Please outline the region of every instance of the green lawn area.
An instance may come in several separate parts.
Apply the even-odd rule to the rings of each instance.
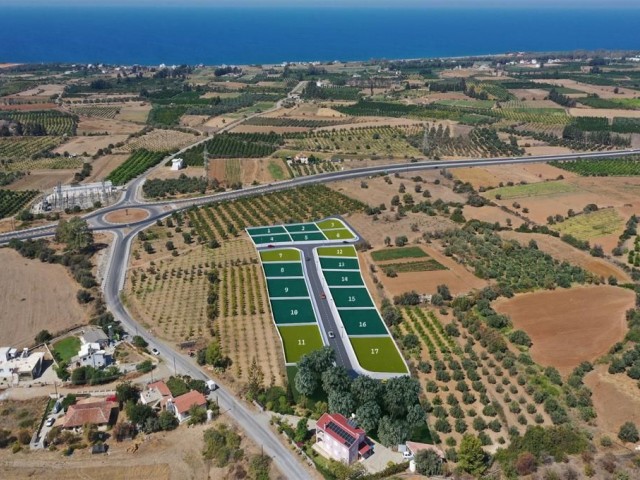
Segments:
[[[548,181],[529,184],[496,188],[486,192],[487,196],[493,199],[500,195],[501,199],[505,200],[530,197],[551,195],[567,193],[576,191],[577,187],[563,181]]]
[[[380,261],[401,259],[408,258],[419,258],[428,257],[427,253],[423,251],[420,247],[414,246],[410,247],[391,248],[375,251],[371,253],[372,259],[375,261]]]
[[[346,228],[346,226],[341,220],[333,218],[329,218],[329,219],[318,222],[316,222],[316,224],[319,228],[323,230],[330,229],[342,229]]]
[[[277,249],[273,250],[264,250],[260,251],[260,257],[263,262],[271,262],[294,261],[301,261],[301,252],[296,249]]]
[[[285,180],[285,175],[284,170],[281,165],[279,161],[271,160],[268,165],[268,170],[270,174],[274,180]]]
[[[389,336],[383,337],[351,337],[350,340],[355,352],[361,367],[371,372],[392,373],[408,373],[402,358],[393,340]]]
[[[324,235],[330,240],[349,240],[355,238],[353,234],[349,230],[345,229],[338,229],[336,230],[325,230]]]
[[[563,234],[569,234],[581,240],[587,240],[611,234],[622,230],[623,226],[623,220],[619,215],[615,209],[611,208],[603,209],[587,214],[583,214],[569,218],[563,222],[558,223],[551,227]]]
[[[321,247],[317,248],[317,252],[320,257],[326,256],[329,257],[357,257],[356,249],[352,246],[338,246],[336,247]]]
[[[320,349],[324,346],[320,334],[319,329],[317,325],[291,326],[278,327],[278,329],[283,341],[285,354],[286,363],[297,363],[303,355],[310,353],[312,351]]]
[[[62,361],[68,361],[78,353],[80,348],[81,343],[79,337],[71,336],[59,341],[53,345],[54,354],[57,354]]]

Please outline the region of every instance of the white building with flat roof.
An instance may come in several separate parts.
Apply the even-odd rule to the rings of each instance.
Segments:
[[[44,353],[40,352],[29,353],[28,349],[25,348],[21,353],[16,348],[10,347],[0,347],[0,380],[8,381],[12,383],[21,380],[32,380],[36,378],[41,374],[44,357]]]

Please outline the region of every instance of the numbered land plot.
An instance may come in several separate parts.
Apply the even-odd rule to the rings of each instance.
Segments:
[[[295,278],[303,278],[303,272],[301,263],[274,262],[272,263],[263,263],[264,272],[267,279],[280,277]]]
[[[345,229],[338,229],[336,230],[324,230],[323,233],[328,240],[351,240],[355,239],[355,235],[349,230]]]
[[[290,237],[293,242],[323,242],[327,240],[327,238],[322,232],[318,231],[319,232],[311,232],[289,233]]]
[[[354,270],[359,272],[359,264],[357,258],[339,258],[321,257],[320,262],[322,270],[326,272],[333,270],[338,270],[343,271]]]
[[[313,324],[317,323],[312,305],[310,299],[270,299],[274,319],[275,323],[279,326],[291,324]]]
[[[332,287],[330,290],[337,309],[348,307],[346,308],[373,308],[374,306],[373,302],[366,287],[358,288],[346,288]]]
[[[266,264],[266,262],[300,262],[302,257],[300,250],[292,248],[284,248],[286,249],[268,250],[264,250],[260,251],[260,257],[262,262]]]
[[[257,245],[263,245],[279,243],[288,243],[292,242],[291,236],[287,232],[279,234],[272,234],[251,236],[253,242]]]
[[[376,308],[370,309],[338,309],[339,315],[348,336],[352,336],[389,335],[384,324]]]
[[[267,285],[270,299],[289,298],[309,298],[309,293],[304,278],[295,278],[293,279],[289,278],[285,279],[267,278]]]
[[[357,260],[357,254],[355,248],[352,246],[328,246],[326,247],[321,247],[317,248],[317,253],[319,257],[348,257],[353,258]]]
[[[246,230],[248,234],[252,237],[257,236],[261,236],[277,234],[285,234],[287,233],[286,229],[282,226],[278,225],[279,226],[257,227],[247,227]]]
[[[333,218],[328,218],[328,219],[316,222],[317,227],[324,231],[328,230],[332,230],[341,229],[350,230],[343,221],[339,219]]]
[[[364,286],[364,282],[361,275],[359,271],[324,271],[323,273],[328,286],[330,287],[339,286],[337,287],[354,286]]]
[[[323,348],[323,342],[317,325],[296,325],[292,326],[287,326],[277,327],[282,339],[285,353],[285,362],[288,364],[293,364],[298,362],[302,356],[319,349]]]
[[[408,373],[407,368],[392,338],[388,336],[384,337],[349,337],[359,363],[362,368],[371,372],[404,374]]]
[[[289,234],[297,233],[301,233],[320,232],[320,229],[315,223],[311,222],[310,223],[288,224],[283,226]]]

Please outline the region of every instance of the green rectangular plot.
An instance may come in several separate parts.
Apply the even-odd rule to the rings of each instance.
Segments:
[[[302,265],[299,263],[265,263],[263,266],[265,273],[266,277],[303,277]]]
[[[356,238],[349,230],[345,229],[339,229],[337,230],[324,230],[323,232],[327,239],[332,240],[350,240]]]
[[[281,226],[270,226],[268,227],[250,227],[246,228],[247,233],[251,236],[260,236],[264,235],[277,234],[286,233],[285,227]]]
[[[288,249],[262,250],[260,253],[261,260],[264,262],[301,261],[301,252],[296,249],[290,248]]]
[[[335,304],[338,308],[351,307],[374,307],[373,303],[366,288],[331,288],[331,294],[335,302]]]
[[[386,373],[408,373],[406,366],[393,340],[388,337],[355,337],[349,338],[353,347],[360,366],[366,370],[373,372]]]
[[[344,270],[359,270],[359,264],[357,259],[345,258],[331,258],[323,257],[319,259],[323,270],[331,270],[335,269]]]
[[[323,256],[334,257],[357,257],[356,251],[353,246],[330,246],[326,247],[321,247],[317,248],[318,255],[321,257]]]
[[[285,299],[283,300],[271,300],[271,303],[273,314],[276,324],[280,325],[300,323],[316,323],[316,319],[310,299],[299,299],[295,300]]]
[[[363,286],[364,284],[362,277],[359,271],[357,272],[324,271],[323,274],[329,286]]]
[[[321,230],[332,229],[343,229],[347,227],[345,225],[341,220],[333,218],[330,218],[319,222],[316,222],[316,224]]]
[[[290,236],[286,232],[281,234],[266,235],[254,236],[251,237],[254,242],[259,245],[277,243],[286,242],[290,242],[291,240]]]
[[[339,310],[340,317],[348,335],[389,335],[379,314],[376,309],[358,310],[343,310]]]
[[[293,241],[301,242],[308,241],[326,241],[326,237],[322,234],[324,233],[317,231],[319,232],[297,233],[291,233],[290,235]]]
[[[283,343],[286,363],[297,363],[301,357],[315,350],[319,350],[323,347],[323,343],[318,326],[314,325],[306,325],[300,326],[296,325],[294,326],[288,326],[278,327]]]
[[[305,232],[318,232],[319,228],[313,223],[304,223],[302,224],[293,224],[285,225],[286,230],[290,233]]]
[[[289,297],[308,297],[309,295],[304,278],[300,279],[267,279],[267,285],[270,298]]]

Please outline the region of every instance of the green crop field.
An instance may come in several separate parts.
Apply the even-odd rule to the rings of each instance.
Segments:
[[[340,246],[335,247],[321,247],[317,248],[318,255],[321,257],[323,256],[334,257],[357,257],[357,254],[355,248],[351,246],[346,246],[344,247]]]
[[[432,258],[427,260],[388,264],[383,265],[382,267],[385,272],[394,271],[397,273],[403,273],[427,271],[447,270],[447,268]]]
[[[301,252],[296,249],[278,249],[276,250],[266,250],[260,251],[260,257],[263,262],[278,262],[301,261]]]
[[[143,149],[136,151],[123,163],[111,172],[107,177],[107,179],[112,181],[115,185],[123,185],[144,172],[162,161],[166,154],[163,152],[151,152]]]
[[[409,258],[419,258],[428,257],[428,254],[419,247],[415,246],[409,247],[393,248],[375,251],[371,252],[372,259],[375,261],[382,261]]]
[[[11,216],[17,213],[39,194],[39,191],[15,191],[0,189],[0,219]]]
[[[264,263],[263,267],[267,278],[286,277],[303,277],[302,265],[299,263],[277,263]]]
[[[588,240],[622,231],[624,221],[614,208],[606,208],[591,213],[578,215],[567,219],[563,222],[558,223],[552,227],[562,234],[569,234],[581,240]]]
[[[57,342],[53,346],[54,355],[58,356],[60,361],[68,361],[78,353],[80,349],[80,339],[74,336],[70,336]]]
[[[640,175],[640,157],[635,157],[617,158],[612,158],[597,160],[576,160],[560,162],[556,161],[550,163],[550,165],[584,176],[636,176]]]
[[[562,181],[548,181],[529,184],[510,186],[492,189],[485,194],[494,200],[498,195],[504,200],[541,196],[569,193],[578,190],[575,186]]]
[[[403,360],[394,342],[389,336],[384,337],[354,337],[350,338],[351,343],[361,366],[365,369],[372,372],[389,373],[408,373]]]
[[[272,298],[305,297],[309,297],[309,293],[304,278],[298,279],[268,279],[267,284],[269,295]]]
[[[30,137],[12,137],[0,138],[0,161],[5,159],[11,162],[20,159],[28,159],[37,154],[53,149],[61,143],[60,137],[50,136],[42,136]]]
[[[388,333],[376,309],[372,309],[354,310],[339,310],[339,314],[348,336],[388,335]]]
[[[319,329],[317,325],[308,325],[300,326],[296,325],[292,326],[277,327],[283,342],[286,363],[297,363],[303,355],[322,348],[323,344]]]
[[[324,230],[324,234],[328,240],[350,240],[356,238],[349,230],[345,229],[339,229],[337,230]]]

